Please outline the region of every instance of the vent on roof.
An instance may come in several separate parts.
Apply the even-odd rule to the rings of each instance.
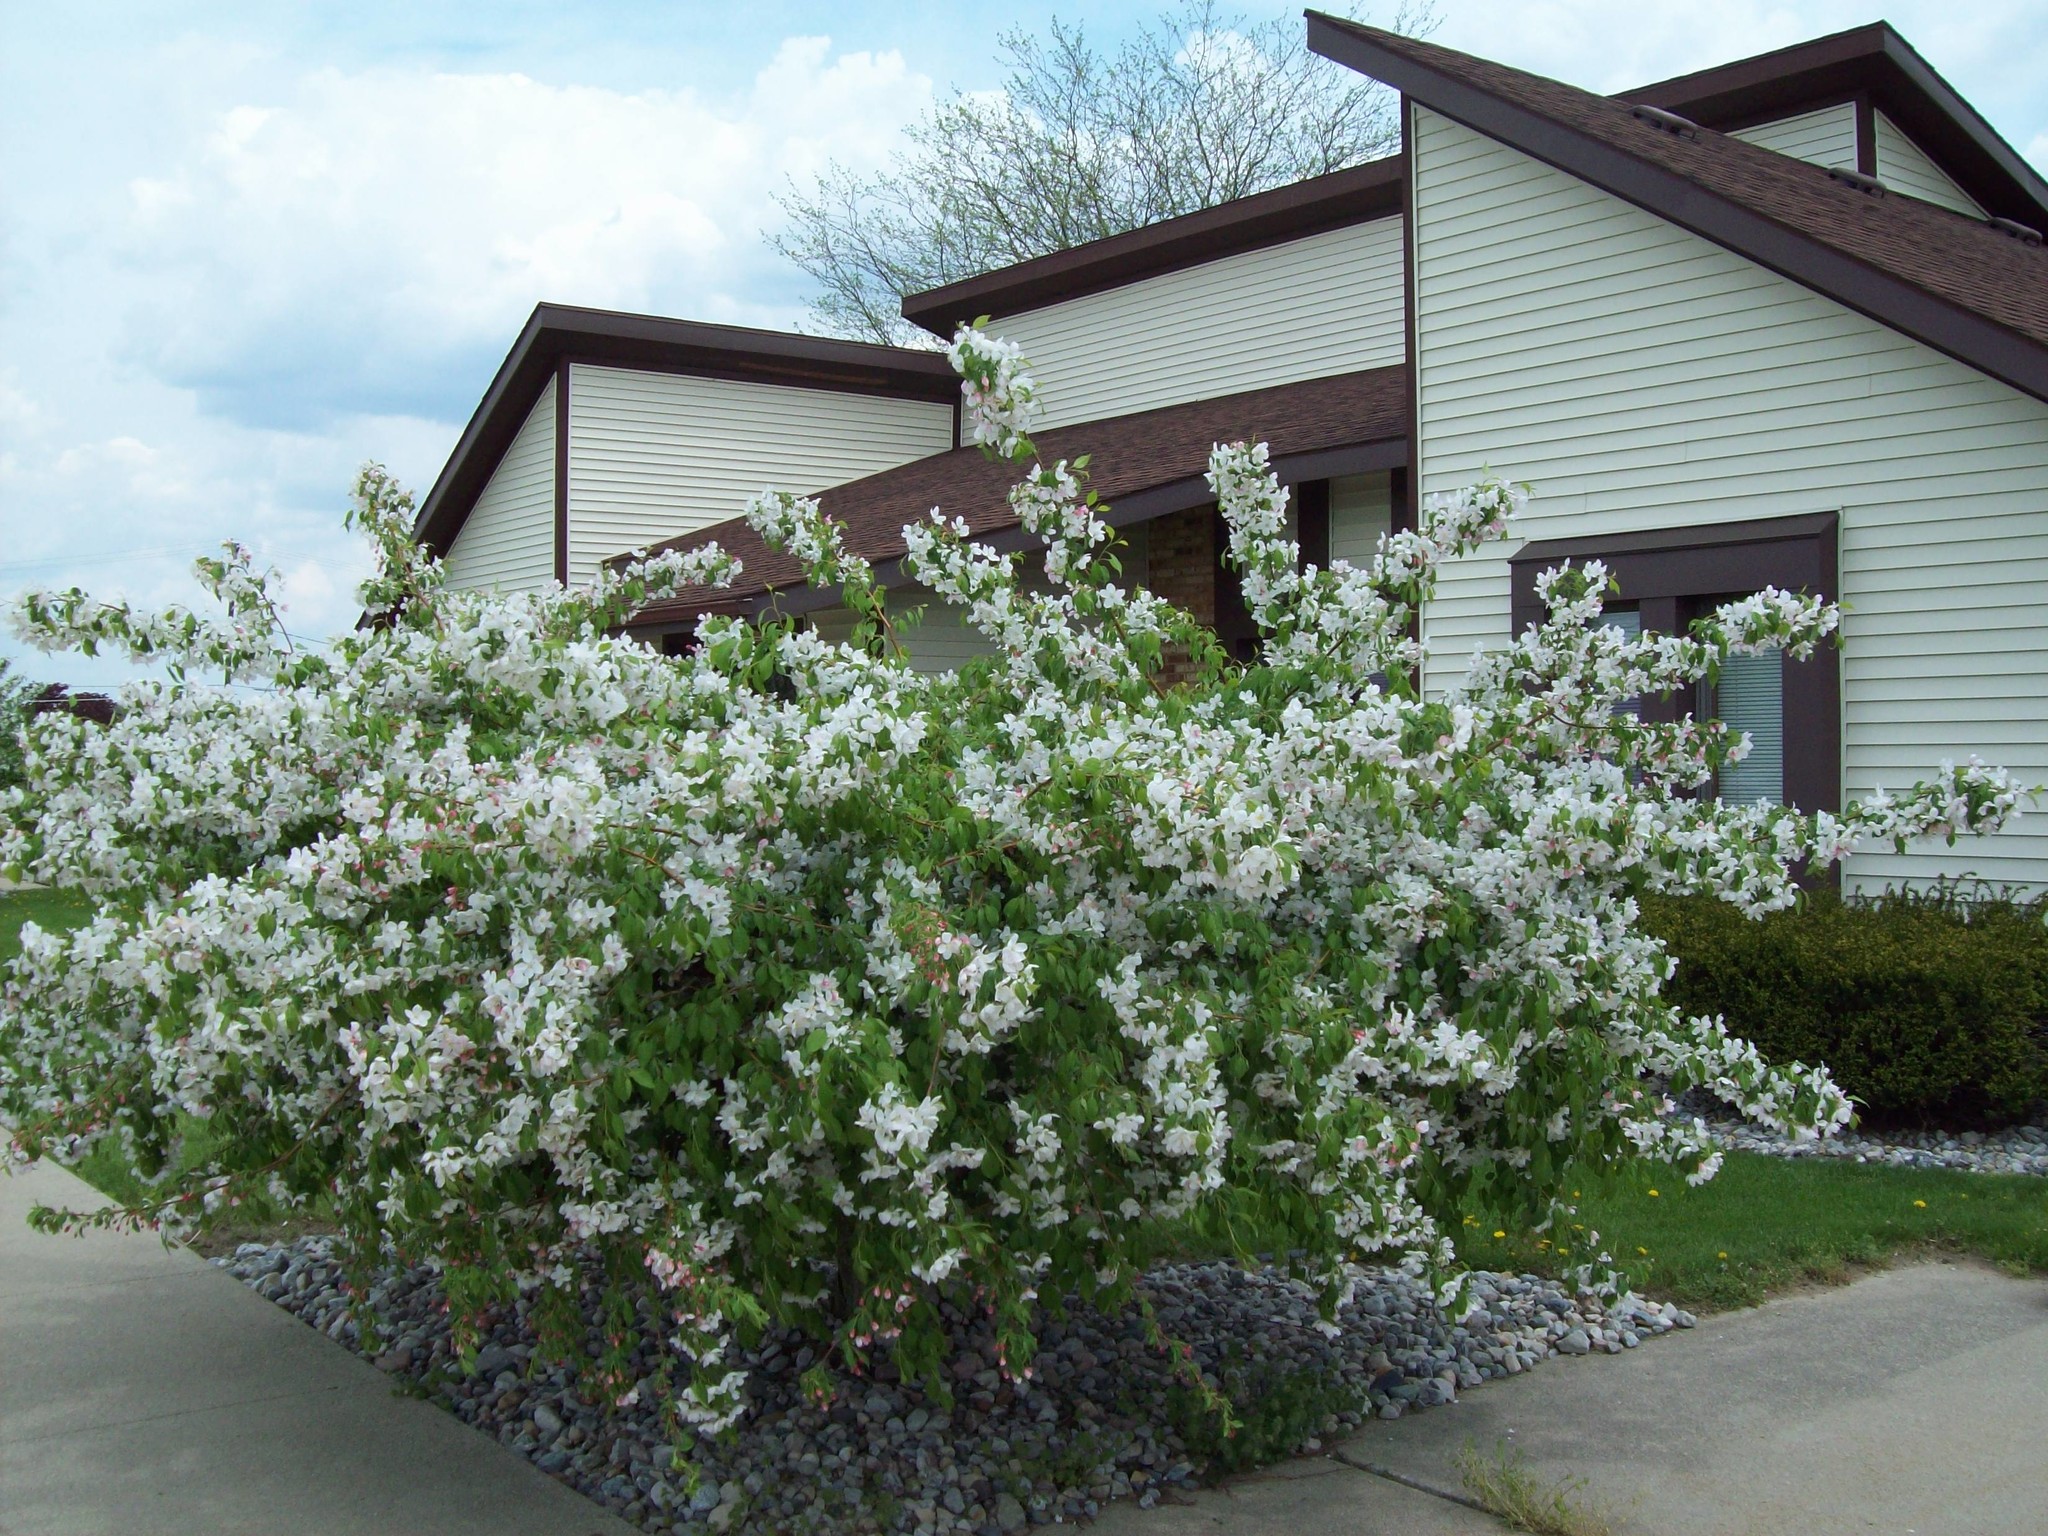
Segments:
[[[1663,131],[1685,138],[1697,139],[1699,132],[1698,125],[1685,117],[1650,105],[1636,105],[1630,110],[1633,117]]]
[[[1887,195],[1888,189],[1885,183],[1875,177],[1841,167],[1835,167],[1827,170],[1830,178],[1872,196],[1881,197]]]
[[[2044,242],[2044,237],[2041,231],[2017,221],[2001,217],[1993,216],[1986,219],[1990,227],[2031,246],[2041,246]]]

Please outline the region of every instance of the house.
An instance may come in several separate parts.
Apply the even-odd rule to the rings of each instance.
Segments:
[[[939,337],[980,314],[1026,350],[1048,409],[1038,442],[1049,458],[1091,452],[1094,480],[1134,544],[1130,574],[1247,649],[1252,639],[1201,477],[1211,443],[1259,438],[1292,488],[1305,559],[1362,558],[1426,496],[1492,470],[1537,489],[1517,539],[1455,564],[1422,619],[1434,689],[1534,616],[1534,575],[1562,558],[1604,558],[1620,580],[1613,622],[1657,631],[1765,583],[1822,593],[1849,605],[1839,652],[1730,667],[1713,698],[1689,701],[1751,731],[1756,750],[1718,786],[1724,795],[1828,809],[1972,752],[2048,782],[2048,248],[2048,185],[1889,27],[1881,23],[1609,97],[1312,11],[1310,45],[1402,94],[1403,153],[912,297],[903,313]],[[731,517],[762,484],[816,492],[903,605],[922,601],[900,569],[901,527],[938,504],[996,547],[1020,547],[999,469],[959,442],[952,381],[931,353],[543,306],[534,315],[423,507],[419,527],[460,583],[522,585],[587,578],[600,561],[652,542],[716,539],[746,561],[745,585],[650,607],[635,628],[676,646],[705,611],[802,613],[828,633],[847,618]],[[2048,827],[2025,823],[1986,843],[1859,853],[1847,875],[1853,889],[1950,877],[2048,889]],[[912,640],[919,665],[949,666],[983,644],[936,604]]]

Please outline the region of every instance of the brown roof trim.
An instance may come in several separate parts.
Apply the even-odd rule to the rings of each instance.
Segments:
[[[1887,23],[1879,22],[1621,93],[1620,99],[1662,107],[1724,132],[1845,101],[1857,101],[1862,111],[1881,110],[1988,212],[2037,226],[2048,220],[2048,182]]]
[[[1311,49],[1383,82],[1433,110],[1786,276],[2039,399],[2048,400],[2048,345],[1901,276],[1866,263],[1834,244],[1779,222],[1715,189],[1438,64],[1481,63],[1452,50],[1417,42],[1310,11],[1308,39]],[[1485,69],[1548,85],[1540,78],[1489,64]],[[1749,151],[1740,141],[1719,140],[1725,146]],[[1979,225],[1987,239],[2007,239]],[[1593,103],[1607,100],[1588,93],[1577,93]]]
[[[1399,469],[1407,464],[1407,445],[1404,437],[1273,459],[1270,467],[1283,485]],[[1112,527],[1125,528],[1214,502],[1215,496],[1204,475],[1185,478],[1122,496],[1105,509],[1103,520]],[[768,611],[791,616],[837,605],[841,600],[837,589],[820,589],[797,583],[735,597],[725,611],[749,617]],[[975,533],[974,542],[999,553],[1044,547],[1044,539],[1015,524]],[[906,556],[899,554],[872,562],[877,581],[887,589],[915,584],[904,566]]]
[[[415,522],[415,536],[437,554],[444,555],[549,379],[573,362],[946,402],[957,396],[958,380],[942,355],[921,350],[542,303],[534,309],[425,500]],[[556,446],[565,466],[564,443]]]
[[[956,325],[986,315],[998,317],[1101,291],[1242,252],[1402,212],[1404,161],[1398,155],[1289,184],[906,297],[901,308],[905,318],[937,335],[948,338]]]
[[[1620,93],[1618,99],[1663,107],[1723,132],[1843,102],[1857,102],[1861,116],[1881,109],[1989,212],[2036,226],[2048,225],[2048,184],[1890,25],[1880,22]],[[907,297],[901,311],[911,321],[943,338],[959,323],[1033,309],[1344,225],[1402,213],[1405,156],[1395,155],[1023,262]]]
[[[1049,430],[1035,441],[1045,462],[1091,453],[1095,487],[1107,500],[1105,519],[1116,527],[1143,522],[1213,501],[1204,473],[1212,444],[1253,435],[1270,444],[1273,468],[1284,484],[1404,468],[1408,461],[1409,382],[1406,367],[1395,365],[1168,406]],[[884,586],[905,585],[903,527],[938,505],[950,516],[964,516],[976,540],[1002,553],[1039,543],[1020,528],[1006,498],[1015,467],[991,462],[976,448],[958,448],[826,490],[820,499],[825,514],[841,524],[847,549],[871,562]],[[689,628],[702,612],[797,614],[837,603],[837,593],[809,590],[795,561],[767,550],[743,519],[733,519],[658,543],[653,550],[690,549],[712,541],[744,561],[743,586],[725,590],[693,589],[643,610],[631,627],[642,634]]]

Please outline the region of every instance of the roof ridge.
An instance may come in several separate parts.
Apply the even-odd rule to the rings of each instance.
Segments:
[[[1707,127],[1683,137],[1635,119],[1630,102],[1385,30],[1310,11],[1310,47],[1401,91],[1419,103],[1834,299],[2039,398],[2048,400],[2048,255],[1977,220],[1908,196],[1881,200],[1831,177],[1825,169]]]

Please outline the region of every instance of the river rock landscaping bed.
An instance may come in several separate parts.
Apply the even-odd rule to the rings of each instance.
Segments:
[[[1886,1132],[1846,1131],[1820,1141],[1796,1141],[1729,1114],[1717,1101],[1689,1097],[1678,1109],[1683,1116],[1703,1118],[1717,1143],[1726,1149],[1788,1157],[1834,1157],[1895,1166],[2048,1176],[2048,1122],[2010,1127],[1995,1132],[1906,1130]]]
[[[284,1245],[247,1244],[217,1262],[254,1289],[535,1462],[540,1468],[652,1532],[969,1532],[987,1536],[1093,1516],[1105,1502],[1130,1496],[1149,1506],[1166,1490],[1198,1480],[1217,1450],[1209,1420],[1188,1404],[1136,1312],[1110,1317],[1077,1307],[1043,1325],[1035,1378],[1021,1391],[998,1375],[988,1320],[949,1309],[954,1406],[948,1410],[882,1366],[875,1379],[838,1376],[836,1400],[822,1408],[805,1399],[797,1378],[818,1359],[814,1344],[797,1334],[771,1338],[748,1354],[750,1411],[730,1436],[670,1451],[649,1389],[624,1406],[603,1406],[579,1394],[572,1371],[536,1361],[524,1307],[507,1308],[488,1330],[472,1374],[463,1372],[450,1347],[448,1315],[434,1270],[387,1271],[366,1294],[375,1337],[360,1338],[329,1238],[309,1237]],[[1242,1405],[1253,1405],[1237,1457],[1257,1448],[1268,1460],[1363,1422],[1454,1401],[1458,1392],[1560,1353],[1619,1352],[1694,1320],[1678,1308],[1629,1298],[1610,1307],[1534,1276],[1479,1275],[1475,1313],[1453,1325],[1418,1284],[1393,1272],[1370,1272],[1332,1338],[1318,1329],[1312,1293],[1275,1272],[1207,1262],[1161,1266],[1145,1282],[1159,1322]],[[586,1295],[587,1347],[600,1345],[594,1286]]]

